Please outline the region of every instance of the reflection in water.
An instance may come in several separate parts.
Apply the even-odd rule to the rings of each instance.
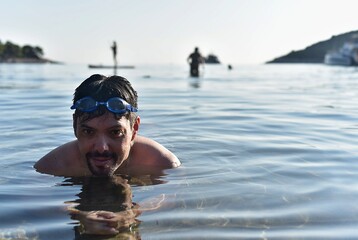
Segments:
[[[139,222],[136,218],[140,213],[138,204],[132,202],[132,191],[127,179],[120,176],[114,176],[112,177],[100,177],[78,178],[72,178],[65,181],[71,182],[75,185],[82,185],[82,191],[77,195],[79,198],[71,202],[65,202],[69,205],[68,209],[72,219],[79,221],[77,226],[74,227],[76,239],[98,239],[102,235],[100,239],[103,239],[103,235],[115,236],[115,239],[124,237],[127,239],[141,239],[137,229]]]
[[[198,78],[190,78],[189,83],[192,88],[200,88],[200,83],[201,85],[200,80],[199,78]]]

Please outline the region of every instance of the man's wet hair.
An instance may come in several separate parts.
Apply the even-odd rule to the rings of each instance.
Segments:
[[[137,102],[138,98],[137,93],[133,88],[130,82],[126,78],[119,76],[112,76],[108,77],[103,75],[98,74],[94,74],[81,83],[75,90],[73,101],[73,103],[85,97],[91,97],[97,101],[104,102],[113,97],[119,97],[123,99],[134,107],[138,108]],[[99,106],[95,111],[91,112],[83,112],[76,109],[74,115],[74,128],[76,128],[77,118],[82,122],[104,115],[107,111],[106,106]],[[122,115],[113,113],[119,120],[123,115],[128,119],[129,119],[132,127],[137,115],[132,112],[128,112]]]

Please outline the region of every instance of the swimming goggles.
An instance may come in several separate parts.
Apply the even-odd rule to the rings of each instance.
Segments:
[[[124,100],[118,97],[114,97],[109,99],[105,102],[101,102],[97,101],[91,97],[85,97],[81,99],[80,99],[74,103],[71,107],[71,109],[75,109],[84,112],[92,112],[94,111],[101,105],[105,106],[110,112],[117,114],[122,114],[128,111],[131,112],[137,112],[138,110],[137,108],[133,107],[128,103]]]

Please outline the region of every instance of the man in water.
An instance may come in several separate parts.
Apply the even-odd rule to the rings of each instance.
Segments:
[[[140,121],[140,117],[136,114],[137,110],[137,94],[127,79],[119,76],[106,77],[102,75],[96,74],[88,78],[77,87],[74,94],[73,104],[71,109],[75,110],[73,117],[73,122],[74,132],[77,139],[67,143],[53,150],[39,160],[34,166],[37,171],[44,173],[60,176],[111,176],[117,174],[133,175],[143,170],[161,170],[180,166],[180,162],[174,154],[163,146],[155,141],[145,137],[138,135]]]
[[[190,75],[193,77],[198,77],[199,75],[199,65],[203,63],[204,63],[204,59],[201,55],[197,46],[194,50],[194,52],[189,55],[187,59],[187,60],[190,65]]]

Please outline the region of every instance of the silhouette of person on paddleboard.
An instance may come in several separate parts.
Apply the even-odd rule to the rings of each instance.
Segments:
[[[111,47],[113,55],[114,65],[116,68],[117,66],[117,46],[116,41],[113,41],[113,43]]]

